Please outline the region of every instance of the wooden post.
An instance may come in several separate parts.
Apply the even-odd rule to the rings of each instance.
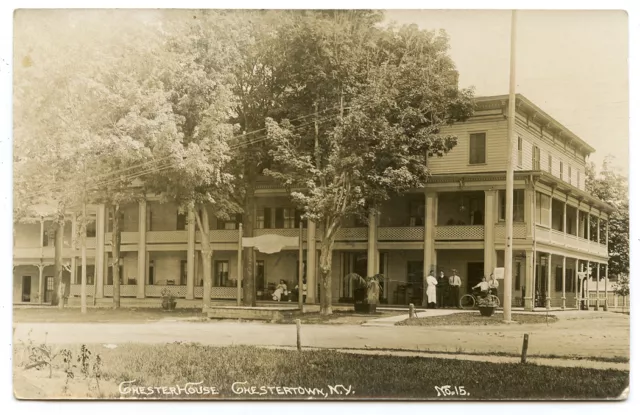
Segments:
[[[298,268],[298,303],[301,313],[303,309],[303,273],[304,269],[303,264],[303,224],[300,220],[299,229],[299,256],[298,263],[299,261]]]
[[[414,304],[412,303],[410,303],[409,306],[409,319],[413,319],[415,314]]]
[[[243,250],[242,244],[243,226],[241,222],[238,227],[239,232],[238,235],[238,246],[237,269],[237,306],[241,306],[241,299],[242,289],[241,285],[242,271],[242,248]]]
[[[301,321],[300,319],[296,319],[296,342],[297,350],[300,351],[301,351]]]
[[[523,341],[521,359],[521,363],[524,364],[526,363],[527,353],[528,348],[529,336],[528,334],[524,334]]]

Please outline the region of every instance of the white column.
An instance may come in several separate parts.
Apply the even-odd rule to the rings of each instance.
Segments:
[[[608,264],[605,264],[605,299],[604,310],[607,311],[608,311]]]
[[[377,274],[376,263],[376,256],[378,255],[377,242],[377,216],[373,213],[369,213],[368,228],[367,253],[367,276],[372,276]]]
[[[195,218],[193,209],[189,209],[187,216],[187,234],[188,238],[187,255],[187,276],[186,299],[194,299],[195,265],[194,267],[195,257]]]
[[[547,259],[547,293],[545,301],[546,309],[549,310],[551,305],[551,297],[552,289],[551,285],[552,279],[552,255],[553,254],[549,253]]]
[[[423,273],[423,301],[423,305],[426,305],[426,279],[430,272],[433,270],[435,276],[435,235],[437,200],[437,195],[436,193],[425,190],[425,217],[424,230]]]
[[[525,294],[524,303],[525,311],[533,311],[534,305],[534,297],[535,293],[534,280],[534,272],[535,272],[533,256],[533,251],[527,250],[525,253]]]
[[[146,237],[146,229],[147,207],[146,199],[139,202],[138,223],[138,239],[137,274],[137,283],[136,298],[145,298],[145,287],[147,276],[147,272]]]
[[[39,294],[39,303],[42,304],[44,303],[45,289],[45,283],[43,273],[45,266],[44,264],[39,264],[35,266],[37,266],[39,273],[39,280],[38,284]]]
[[[566,310],[566,256],[563,256],[562,259],[562,310]],[[565,205],[565,214],[566,212],[566,203]],[[566,219],[566,214],[565,217]]]
[[[600,281],[600,263],[596,263],[596,268],[597,266],[596,273],[596,311],[600,311],[599,283]]]
[[[496,265],[495,260],[496,255],[495,248],[495,239],[494,235],[495,223],[495,217],[494,217],[496,202],[495,204],[496,196],[496,190],[489,190],[485,192],[485,202],[484,225],[484,274],[488,276],[492,273]]]
[[[96,290],[95,294],[95,298],[104,298],[104,284],[105,268],[107,268],[107,261],[105,261],[105,218],[106,208],[104,204],[100,204],[97,209],[96,216],[96,236],[95,277]]]
[[[317,263],[316,259],[317,255],[316,246],[316,226],[315,222],[308,220],[307,223],[307,269],[306,273],[307,279],[307,303],[312,304],[316,302],[316,273]]]

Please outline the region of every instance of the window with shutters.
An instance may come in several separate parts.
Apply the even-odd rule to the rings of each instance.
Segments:
[[[187,285],[187,260],[181,260],[180,265],[180,285]]]
[[[564,180],[564,166],[562,161],[560,161],[559,164],[560,179],[563,180]]]
[[[214,276],[214,286],[218,287],[222,287],[229,286],[229,261],[215,261],[214,264],[215,275]]]
[[[532,170],[540,170],[540,149],[537,145],[533,147],[532,156]]]
[[[469,144],[470,148],[469,159],[469,164],[482,164],[486,163],[486,133],[474,133],[470,135],[470,140]]]
[[[518,146],[517,148],[518,152],[517,161],[517,165],[520,167],[522,167],[523,146],[523,142],[522,137],[518,136]]]
[[[513,222],[524,222],[524,189],[518,189],[513,191]],[[506,190],[499,190],[499,207],[500,205],[499,214],[499,220],[504,221],[506,217]]]
[[[548,157],[548,172],[551,173],[552,173],[553,163],[553,158],[551,154],[549,154]]]
[[[572,169],[570,165],[568,165],[567,168],[567,175],[568,181],[571,185],[572,177]]]
[[[562,291],[562,266],[558,266],[556,267],[555,284],[555,291]]]

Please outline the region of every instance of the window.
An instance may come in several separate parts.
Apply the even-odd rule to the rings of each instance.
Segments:
[[[523,142],[522,137],[518,136],[518,144],[517,142],[518,148],[517,146],[518,152],[518,157],[517,162],[519,167],[523,166],[522,165],[522,160],[523,146]]]
[[[537,145],[533,147],[532,158],[532,170],[540,170],[540,149]]]
[[[580,171],[578,171],[580,170],[576,171],[577,180],[576,187],[581,188],[580,177]]]
[[[559,163],[560,180],[564,180],[563,163],[561,160]]]
[[[575,286],[574,270],[570,269],[566,270],[565,278],[566,282],[565,283],[565,291],[568,292],[574,292],[576,287]]]
[[[179,212],[177,214],[177,221],[176,230],[186,230],[187,228],[187,215]]]
[[[239,228],[238,224],[242,223],[242,214],[236,214],[234,219],[234,215],[230,215],[231,217],[229,220],[217,218],[217,223],[216,228],[223,230],[234,230]]]
[[[572,169],[570,165],[568,165],[568,172],[567,170],[568,176],[568,181],[571,185],[572,175]]]
[[[91,221],[86,224],[86,236],[89,237],[96,237],[96,225],[95,221]]]
[[[515,272],[514,285],[514,290],[520,290],[521,288],[521,262],[517,262],[515,263],[515,267],[514,274]]]
[[[539,192],[536,192],[536,211],[535,215],[536,223],[540,225],[550,227],[550,218],[549,214],[551,207],[551,198],[548,196]]]
[[[552,201],[552,223],[551,225],[552,229],[562,232],[564,232],[564,203],[557,199],[553,198]]]
[[[108,211],[107,226],[107,231],[109,232],[113,232],[113,215],[112,211]],[[124,213],[125,212],[121,211],[119,213],[119,217],[118,226],[121,231],[124,229]]]
[[[562,266],[558,266],[556,267],[555,284],[555,291],[560,292],[562,291]]]
[[[552,173],[553,163],[553,158],[551,154],[549,154],[548,157],[548,172],[551,173]]]
[[[87,285],[94,285],[95,265],[88,265],[86,266],[87,272]],[[77,266],[74,284],[81,284],[82,278],[82,266]]]
[[[180,285],[187,285],[187,260],[181,260],[180,265]]]
[[[518,190],[514,190],[513,197],[513,222],[524,222],[524,192],[523,188]],[[506,190],[500,190],[499,193],[500,204],[499,215],[499,220],[504,221],[506,216]]]
[[[271,229],[272,227],[271,214],[271,208],[267,207],[266,206],[263,210],[263,228],[266,229]]]
[[[409,226],[424,226],[425,205],[423,200],[412,200],[410,203]]]
[[[276,208],[275,211],[275,228],[280,229],[284,228],[285,220],[285,209],[283,208]]]
[[[486,163],[486,133],[474,133],[470,135],[470,143],[469,164],[482,164]]]
[[[222,287],[229,286],[229,261],[215,261],[214,266],[215,271],[214,280],[214,286],[218,287]]]

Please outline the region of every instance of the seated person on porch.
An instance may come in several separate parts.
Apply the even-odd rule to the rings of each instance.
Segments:
[[[274,301],[281,301],[282,294],[283,295],[288,295],[287,287],[285,281],[280,279],[280,283],[277,285],[272,297]]]
[[[489,284],[486,280],[486,277],[483,277],[481,282],[476,285],[472,288],[474,294],[479,295],[485,297],[488,295],[489,291]]]

